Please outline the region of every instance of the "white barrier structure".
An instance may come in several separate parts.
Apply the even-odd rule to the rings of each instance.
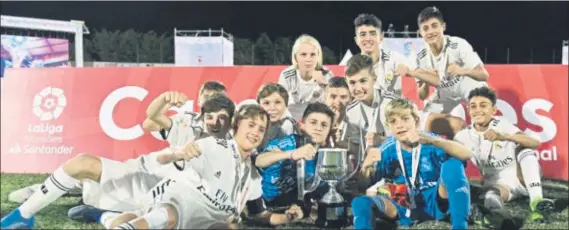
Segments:
[[[233,36],[222,29],[220,30],[177,30],[175,27],[174,32],[174,48],[175,66],[233,66],[234,51]]]
[[[75,48],[75,59],[76,67],[83,67],[83,34],[89,34],[89,31],[84,22],[75,20],[67,21],[44,19],[33,18],[2,15],[1,14],[0,19],[1,27],[13,28],[22,29],[29,29],[47,31],[60,32],[73,33],[75,36],[74,40]]]

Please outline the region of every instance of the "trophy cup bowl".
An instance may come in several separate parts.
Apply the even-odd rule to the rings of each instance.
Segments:
[[[310,181],[308,186],[305,186],[305,171],[304,167],[305,161],[300,159],[297,163],[297,180],[299,200],[303,200],[306,193],[312,192],[317,188],[321,181],[326,181],[329,186],[329,190],[318,202],[318,217],[315,223],[317,227],[326,228],[340,228],[346,226],[347,222],[346,204],[342,195],[337,192],[336,188],[337,184],[348,179],[354,175],[357,170],[349,166],[349,157],[347,149],[335,148],[320,148],[318,151],[314,179]]]

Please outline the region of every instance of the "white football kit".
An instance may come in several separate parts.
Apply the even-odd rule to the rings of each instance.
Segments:
[[[290,66],[282,71],[279,77],[278,84],[282,85],[287,90],[289,94],[288,109],[294,119],[300,119],[302,116],[308,104],[314,102],[324,102],[324,89],[315,82],[314,80],[306,81],[302,79],[299,71],[294,66]],[[326,83],[334,74],[324,66],[322,72],[323,72]]]
[[[253,165],[250,156],[243,160],[233,139],[208,137],[195,141],[202,154],[196,158],[189,160],[185,166],[186,170],[170,174],[159,183],[145,196],[142,209],[136,212],[139,216],[153,208],[163,204],[169,204],[175,207],[178,212],[178,222],[175,228],[180,229],[207,229],[217,223],[225,223],[232,216],[239,215],[248,201],[257,200],[262,196],[261,179],[256,169]]]
[[[386,123],[385,110],[390,101],[395,98],[402,98],[402,78],[406,76],[396,76],[396,70],[399,65],[406,65],[410,71],[412,71],[418,68],[415,62],[411,62],[404,56],[396,52],[389,50],[381,49],[381,55],[379,61],[373,66],[376,77],[377,76],[374,88],[379,91],[380,99],[380,112],[379,116],[382,123]],[[429,111],[419,111],[421,119],[421,128],[425,129],[425,121],[429,115]]]
[[[176,115],[172,117],[172,127],[167,131],[161,131],[161,134],[170,145],[170,147],[122,162],[100,157],[101,163],[101,176],[99,182],[88,180],[83,180],[83,203],[102,209],[121,212],[140,209],[141,205],[139,199],[166,176],[170,173],[181,170],[179,165],[183,165],[183,161],[163,165],[156,161],[156,157],[164,151],[170,150],[170,148],[180,148],[186,143],[200,136],[203,131],[203,125],[196,113],[185,113]]]
[[[383,136],[391,135],[385,127],[386,118],[385,115],[385,109],[388,103],[383,103],[384,100],[389,101],[394,98],[381,97],[380,90],[376,89],[374,91],[374,99],[371,107],[356,99],[346,106],[346,119],[348,123],[360,128],[364,130],[364,133],[373,132]],[[420,112],[420,126],[424,129],[426,125],[425,122],[429,114],[430,113]],[[359,135],[354,133],[356,131],[347,132],[347,135],[352,136],[357,136]]]
[[[508,141],[496,141],[492,142],[484,138],[484,132],[479,132],[474,129],[473,124],[455,134],[454,140],[461,143],[471,150],[473,154],[471,161],[479,170],[483,176],[484,184],[482,185],[486,188],[498,184],[507,187],[510,190],[509,199],[516,197],[528,195],[527,190],[518,177],[518,166],[517,155],[526,154],[535,154],[534,150],[525,149],[517,153],[518,144]],[[504,133],[511,135],[521,132],[520,129],[508,121],[503,119],[493,119],[488,128]]]
[[[487,86],[487,82],[475,80],[467,76],[460,76],[454,77],[447,75],[447,68],[450,63],[455,63],[459,66],[466,69],[473,69],[480,65],[483,65],[483,63],[478,55],[467,41],[459,37],[451,36],[445,36],[443,43],[443,48],[440,54],[436,58],[432,53],[428,45],[417,54],[417,67],[429,70],[435,69],[439,75],[441,81],[441,85],[437,87],[436,92],[427,99],[424,110],[430,112],[449,114],[457,116],[460,103],[466,101],[470,91],[478,87]]]

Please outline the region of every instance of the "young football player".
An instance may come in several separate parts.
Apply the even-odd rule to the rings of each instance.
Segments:
[[[532,137],[526,134],[513,124],[504,119],[498,119],[493,116],[497,112],[496,103],[496,93],[488,87],[481,87],[471,91],[468,97],[468,111],[472,124],[455,135],[455,140],[463,144],[473,151],[472,163],[478,168],[483,177],[483,186],[486,190],[484,197],[484,205],[491,210],[503,208],[503,203],[519,197],[529,197],[530,211],[528,220],[539,222],[546,222],[548,213],[554,206],[553,201],[544,198],[541,183],[541,170],[535,149],[541,144],[538,138]]]
[[[314,160],[318,147],[324,147],[329,146],[329,139],[335,114],[325,104],[316,102],[308,105],[303,115],[300,134],[290,135],[280,138],[270,140],[263,152],[256,157],[255,164],[260,170],[262,178],[263,197],[268,205],[273,208],[287,207],[298,202],[297,197],[297,174],[296,161],[303,159],[306,160],[305,167],[307,181],[314,179],[316,158]],[[307,214],[310,209],[310,202],[301,205]],[[314,195],[313,199],[318,199],[318,195]]]
[[[319,42],[313,37],[305,34],[300,36],[295,42],[292,49],[292,65],[280,73],[278,83],[282,85],[289,94],[289,109],[291,114],[294,119],[300,119],[307,105],[312,102],[323,102],[323,90],[329,78],[333,76],[332,72],[323,66],[323,58],[322,49]]]
[[[365,171],[369,168],[375,170],[373,183],[383,179],[388,179],[397,184],[403,184],[407,187],[409,206],[404,206],[385,196],[360,196],[352,200],[352,210],[354,218],[354,229],[374,229],[375,218],[374,213],[378,213],[381,218],[393,221],[403,226],[409,226],[414,223],[429,220],[441,220],[446,213],[450,213],[452,229],[467,229],[467,219],[470,209],[470,188],[465,172],[463,161],[470,159],[472,153],[460,143],[444,139],[421,130],[419,113],[415,105],[411,101],[399,98],[391,101],[386,108],[385,115],[387,119],[387,126],[392,134],[381,146],[379,150],[369,151],[361,169]]]
[[[433,72],[437,74],[440,80],[440,84],[433,84],[433,82],[417,79],[420,86],[420,95],[424,99],[428,94],[429,86],[436,87],[436,92],[427,100],[424,111],[433,112],[453,115],[458,116],[458,111],[460,103],[466,103],[469,92],[473,89],[486,85],[489,75],[477,53],[473,49],[471,45],[464,39],[459,37],[445,35],[446,24],[444,20],[441,11],[435,7],[427,7],[420,12],[418,18],[419,31],[427,46],[417,53],[417,64],[420,69],[427,72]]]

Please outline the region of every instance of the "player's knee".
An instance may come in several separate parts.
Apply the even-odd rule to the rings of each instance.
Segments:
[[[99,181],[102,166],[100,158],[92,155],[86,154],[79,154],[68,161],[63,167],[65,172],[76,179],[90,179],[95,181]]]
[[[451,181],[459,180],[466,180],[466,178],[464,166],[464,162],[456,158],[450,158],[442,164],[441,169],[441,176],[444,182],[447,183]]]
[[[167,218],[167,221],[163,223],[156,223],[157,225],[160,224],[164,224],[166,229],[173,229],[177,227],[178,223],[179,214],[177,208],[174,206],[170,204],[164,204],[162,205],[161,206],[157,208],[152,210],[153,214],[154,214],[156,219],[163,218]]]

